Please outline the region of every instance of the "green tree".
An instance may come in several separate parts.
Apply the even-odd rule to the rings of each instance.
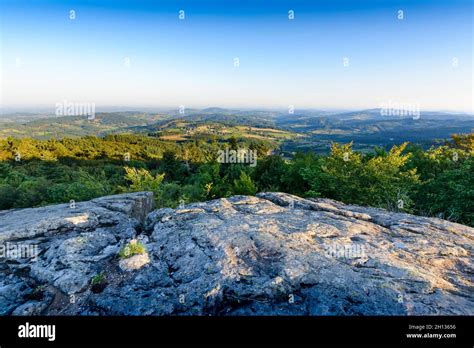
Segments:
[[[240,195],[254,195],[258,191],[257,190],[249,175],[243,171],[242,170],[239,179],[235,180],[234,181],[234,193]]]
[[[160,194],[160,190],[165,174],[158,174],[154,176],[147,170],[142,168],[141,169],[126,167],[124,167],[125,173],[125,179],[130,182],[128,189],[133,192],[142,191],[150,191],[158,195]]]
[[[403,154],[406,144],[395,146],[385,155],[364,158],[361,154],[354,152],[351,144],[340,145],[335,143],[332,147],[330,156],[303,170],[302,175],[308,181],[311,188],[309,193],[316,196],[328,197],[345,202],[366,205],[409,211],[413,203],[410,194],[419,180],[415,169],[408,169],[404,167],[411,154]]]
[[[262,159],[258,161],[257,165],[253,174],[253,177],[259,190],[266,191],[278,191],[282,190],[284,177],[286,176],[287,166],[285,162],[280,156],[273,155]],[[289,179],[287,176],[287,182]]]

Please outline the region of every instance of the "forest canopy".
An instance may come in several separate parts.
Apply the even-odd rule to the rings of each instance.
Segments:
[[[133,191],[154,191],[157,207],[175,207],[182,203],[200,201],[235,195],[251,195],[263,191],[281,191],[305,197],[322,197],[334,199],[347,203],[371,206],[429,216],[434,216],[474,226],[474,177],[473,172],[474,134],[452,136],[452,140],[443,145],[425,150],[413,144],[404,143],[387,151],[380,148],[365,154],[354,151],[351,144],[333,144],[329,155],[317,155],[311,152],[294,154],[291,159],[272,154],[272,145],[264,141],[232,138],[228,141],[204,140],[181,142],[164,141],[145,135],[117,134],[108,136],[41,140],[8,138],[0,141],[0,209],[20,208],[87,200],[100,196]],[[259,158],[255,167],[242,163],[219,163],[218,151],[229,148],[254,150]]]

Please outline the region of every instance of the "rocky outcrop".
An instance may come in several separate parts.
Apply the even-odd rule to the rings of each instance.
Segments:
[[[153,195],[149,193],[134,193],[99,198],[91,201],[57,205],[47,207],[4,211],[0,211],[0,314],[27,314],[31,312],[38,314],[49,308],[53,300],[63,297],[69,301],[68,295],[82,293],[89,288],[91,277],[99,273],[110,263],[110,259],[116,255],[124,241],[133,238],[138,232],[145,215],[153,209]]]
[[[179,209],[166,208],[152,211],[152,193],[134,193],[106,197],[76,204],[75,208],[63,205],[0,212],[0,245],[4,245],[0,260],[0,314],[7,315],[353,315],[474,315],[473,259],[474,229],[447,221],[345,204],[326,199],[305,199],[282,193],[262,193],[257,197],[239,196],[188,205]]]

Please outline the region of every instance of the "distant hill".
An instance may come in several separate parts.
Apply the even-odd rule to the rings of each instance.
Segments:
[[[448,138],[453,134],[462,134],[474,132],[474,117],[467,114],[456,114],[437,112],[420,112],[419,117],[409,116],[385,115],[378,109],[371,109],[362,111],[320,115],[300,114],[280,116],[275,124],[279,128],[298,133],[305,133],[307,137],[297,142],[293,142],[286,147],[286,151],[295,151],[299,149],[312,150],[319,152],[327,152],[331,142],[338,142],[345,143],[353,141],[357,149],[361,150],[370,148],[374,146],[387,147],[407,141],[419,144],[426,148]]]
[[[345,112],[333,112],[321,110],[296,110],[291,114],[286,111],[270,110],[237,110],[212,107],[201,110],[195,109],[174,110],[158,113],[132,111],[124,112],[98,113],[93,121],[84,116],[48,117],[44,114],[15,114],[3,115],[0,121],[0,139],[10,136],[21,137],[31,137],[40,139],[68,137],[78,137],[90,135],[102,136],[113,133],[132,133],[155,134],[169,140],[186,140],[204,136],[266,138],[270,140],[284,140],[283,149],[288,152],[312,150],[318,152],[327,152],[332,141],[345,143],[354,141],[356,149],[363,150],[376,146],[387,147],[407,141],[417,143],[426,148],[448,138],[454,133],[471,133],[474,128],[474,117],[469,114],[421,111],[419,117],[384,114],[381,109],[373,109]]]
[[[124,132],[129,132],[133,127],[150,125],[166,116],[158,114],[149,114],[133,112],[117,112],[115,113],[98,113],[94,119],[90,120],[85,116],[69,116],[42,118],[36,118],[30,121],[4,122],[0,122],[0,138],[4,138],[9,136],[24,137],[31,137],[39,139],[47,139],[53,137],[59,138],[64,137],[79,137],[89,135],[103,135],[111,133]]]

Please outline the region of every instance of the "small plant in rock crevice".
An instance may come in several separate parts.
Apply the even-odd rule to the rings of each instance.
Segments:
[[[143,254],[147,251],[146,250],[145,246],[140,242],[135,240],[133,240],[128,243],[120,250],[118,255],[120,259],[125,259],[133,256]]]
[[[94,293],[99,293],[103,291],[107,285],[106,278],[104,272],[101,272],[92,277],[90,282],[91,286],[91,291]]]

